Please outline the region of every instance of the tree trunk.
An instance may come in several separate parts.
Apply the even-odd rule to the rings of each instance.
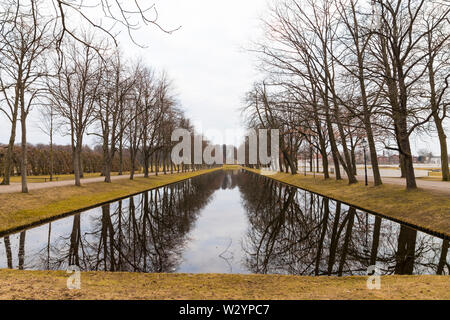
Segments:
[[[78,147],[76,146],[73,152],[73,164],[75,181],[75,185],[77,186],[81,186],[81,181],[80,168],[79,161],[80,159]]]
[[[49,173],[50,177],[50,181],[53,181],[54,162],[53,147],[53,124],[51,124],[50,133],[50,171]],[[52,119],[51,121],[53,121]]]
[[[11,168],[14,145],[16,135],[17,119],[17,114],[16,114],[13,119],[10,138],[9,141],[7,152],[5,158],[5,165],[4,178],[1,184],[4,185],[9,185],[10,183]]]
[[[167,173],[167,169],[166,165],[167,155],[164,150],[162,154],[163,168],[163,172],[165,176]]]
[[[150,169],[151,171],[149,172],[153,173],[154,172],[153,168],[153,164],[154,160],[153,162],[153,157],[150,157]],[[148,158],[147,160],[147,166],[148,164]],[[147,171],[148,173],[148,170]]]
[[[355,150],[355,146],[352,146],[350,151],[351,153],[352,170],[354,175],[357,176],[357,172],[356,159]]]
[[[443,240],[442,246],[441,253],[438,265],[437,272],[438,275],[442,275],[443,274],[444,266],[447,265],[447,255],[449,247],[449,240]],[[6,242],[5,243],[6,245]]]
[[[328,111],[327,109],[326,112],[326,120],[328,133],[330,142],[331,150],[335,168],[335,174],[336,180],[342,180],[339,163],[338,153],[339,151],[337,147],[335,138],[331,121]]]
[[[144,177],[147,178],[149,177],[149,158],[153,159],[148,155],[148,151],[144,151],[143,154],[143,169]],[[150,165],[150,169],[152,170],[152,162]],[[145,148],[144,146],[144,150],[146,150]]]
[[[84,178],[83,167],[83,163],[81,153],[82,155],[82,148],[80,147],[78,155],[79,160],[78,158],[79,171],[80,179]]]
[[[24,269],[25,255],[25,243],[26,231],[22,231],[20,234],[19,238],[19,242],[18,261],[18,268],[19,270],[23,270]]]
[[[327,198],[323,198],[323,202],[324,214],[322,220],[321,218],[322,228],[318,244],[318,248],[316,257],[315,270],[315,275],[318,276],[319,274],[320,261],[321,259],[324,243],[324,239],[327,231],[330,210],[329,209],[329,199]]]
[[[283,155],[286,162],[290,169],[292,175],[298,174],[295,166],[292,160],[290,155],[289,154],[286,150],[283,150]]]
[[[329,255],[328,264],[327,275],[331,276],[335,262],[336,254],[337,249],[340,236],[338,229],[340,221],[341,207],[341,202],[337,202],[335,214],[330,243]]]
[[[111,160],[109,154],[106,158],[105,156],[105,161],[104,165],[105,169],[105,178],[104,182],[109,183],[111,183]]]
[[[119,170],[118,175],[121,176],[123,175],[123,140],[122,134],[121,132],[119,143]]]
[[[338,272],[338,276],[342,276],[344,270],[344,266],[345,264],[352,235],[353,230],[354,220],[356,212],[356,208],[350,207],[348,213],[347,229],[346,232],[342,249],[341,259],[339,265]]]
[[[81,218],[80,214],[76,214],[73,219],[72,230],[70,237],[69,258],[69,265],[75,265],[79,266],[79,246],[81,238]]]
[[[413,273],[415,256],[415,249],[417,233],[418,231],[405,226],[401,226],[398,242],[398,246],[396,256],[395,274],[405,275],[409,275]]]
[[[21,117],[22,137],[21,148],[22,152],[21,157],[21,177],[22,189],[22,193],[28,193],[27,178],[27,146],[26,125],[26,120],[25,109],[24,111],[22,107]]]
[[[131,151],[130,158],[131,163],[130,174],[130,180],[134,180],[135,166],[135,152],[131,150],[129,151]]]
[[[410,144],[409,139],[408,137],[401,133],[400,136],[401,137],[399,143],[400,150],[402,150],[404,163],[404,167],[405,171],[407,188],[408,190],[417,189],[413,164],[413,160],[411,152]]]
[[[12,253],[10,240],[9,236],[5,236],[4,239],[7,262],[7,265],[8,269],[12,269],[13,268],[12,257]]]
[[[405,162],[404,157],[401,153],[399,156],[400,167],[401,173],[401,178],[406,178]]]
[[[373,237],[372,244],[370,261],[370,265],[375,265],[376,263],[378,251],[380,235],[381,225],[382,220],[381,217],[377,216],[375,218],[375,223]]]
[[[379,186],[382,185],[382,181],[381,176],[379,169],[378,158],[372,129],[371,125],[370,118],[366,119],[365,120],[365,128],[367,136],[368,143],[370,155],[370,159],[373,173],[374,183],[375,186]]]
[[[353,184],[358,182],[355,175],[354,175],[352,162],[351,159],[346,141],[346,138],[342,123],[341,122],[339,118],[338,107],[336,101],[335,102],[335,107],[334,111],[335,119],[338,129],[341,140],[341,144],[343,149],[344,159],[346,161],[341,161],[346,172],[349,182],[349,184]]]
[[[441,155],[441,160],[442,180],[445,181],[450,181],[449,162],[448,156],[447,137],[445,133],[445,131],[442,124],[442,120],[437,116],[435,116],[435,122],[434,120],[437,130],[439,139]]]

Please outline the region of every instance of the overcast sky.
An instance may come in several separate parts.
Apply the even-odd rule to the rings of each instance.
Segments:
[[[140,48],[132,43],[125,33],[119,37],[124,54],[129,57],[142,57],[147,64],[157,70],[165,70],[173,81],[177,97],[188,118],[192,119],[197,127],[203,126],[203,131],[208,135],[208,130],[213,129],[223,132],[230,129],[236,131],[242,127],[239,110],[242,106],[242,99],[257,77],[253,56],[244,50],[258,33],[259,17],[266,7],[266,0],[253,0],[249,1],[235,0],[222,1],[200,0],[189,1],[183,0],[155,0],[159,15],[159,23],[167,29],[182,27],[171,35],[162,32],[154,27],[146,27],[134,32],[134,38],[138,44],[146,45],[146,48]],[[30,133],[28,139],[30,143],[47,143],[48,139],[37,127],[38,114],[30,115]],[[9,126],[3,117],[0,132],[0,142],[7,143],[9,136]],[[70,143],[69,137],[58,137],[55,143]],[[94,141],[88,137],[85,141],[91,145]],[[16,140],[20,141],[20,133]]]
[[[252,55],[244,50],[250,47],[252,41],[260,37],[260,17],[264,16],[267,6],[266,0],[252,0],[248,1],[236,0],[219,1],[215,0],[155,0],[158,10],[160,24],[168,29],[181,26],[181,29],[170,35],[163,33],[156,28],[146,27],[134,33],[137,42],[148,47],[140,48],[132,43],[125,34],[120,36],[121,46],[127,57],[142,57],[147,64],[159,70],[165,70],[173,82],[178,99],[187,116],[194,121],[198,128],[203,127],[203,132],[215,142],[222,143],[208,133],[211,128],[225,134],[226,129],[238,132],[242,127],[240,111],[245,93],[259,77],[255,67],[256,63]],[[38,118],[36,112],[30,116],[30,126],[28,139],[30,143],[47,143],[48,138],[37,128]],[[437,154],[439,149],[435,139],[427,139],[426,143],[414,138],[412,142],[414,150],[428,148]],[[9,125],[5,118],[1,118],[0,143],[7,143],[9,136]],[[66,144],[70,142],[68,137],[56,137],[56,143]],[[94,141],[87,137],[86,142],[92,145]],[[16,141],[20,143],[20,133]]]

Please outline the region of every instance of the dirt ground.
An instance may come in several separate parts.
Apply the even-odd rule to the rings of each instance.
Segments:
[[[67,280],[69,276],[66,272],[58,271],[34,271],[0,270],[0,299],[82,299],[122,299],[171,300],[175,299],[198,300],[209,299],[222,300],[235,299],[239,300],[246,299],[266,300],[270,299],[291,300],[330,299],[387,299],[391,300],[436,299],[450,300],[450,276],[381,276],[381,290],[367,290],[367,277],[311,277],[268,275],[171,274],[108,273],[104,272],[94,272],[80,273],[81,290],[67,290]]]

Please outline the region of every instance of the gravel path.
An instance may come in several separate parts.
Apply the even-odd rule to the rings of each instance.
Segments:
[[[416,183],[418,187],[422,189],[431,191],[436,192],[448,194],[450,195],[450,182],[439,181],[435,181],[416,179]],[[403,178],[392,178],[382,177],[383,183],[401,185],[406,187],[406,180]],[[358,176],[359,181],[364,181],[364,176]],[[372,181],[371,176],[367,180]]]

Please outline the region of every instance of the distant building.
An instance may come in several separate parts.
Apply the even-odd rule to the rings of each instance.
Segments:
[[[378,156],[378,164],[381,165],[391,165],[398,164],[400,163],[398,154],[394,154],[396,155],[386,155]]]
[[[441,162],[441,157],[439,156],[430,156],[432,157],[428,157],[427,162],[427,163],[435,165],[441,165],[442,161]]]

